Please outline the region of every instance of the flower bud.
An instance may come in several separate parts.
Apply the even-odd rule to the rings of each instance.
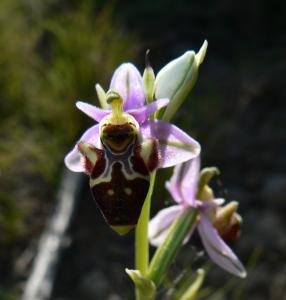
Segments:
[[[193,51],[188,51],[184,54],[178,58],[172,61],[160,70],[156,78],[155,83],[155,95],[156,99],[165,98],[170,99],[170,103],[167,107],[162,119],[169,121],[181,105],[184,100],[193,87],[196,81],[198,74],[199,65],[203,62],[206,53],[207,45],[207,41],[205,41],[197,54]]]

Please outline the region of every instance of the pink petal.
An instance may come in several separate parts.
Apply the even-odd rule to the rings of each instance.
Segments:
[[[212,225],[208,218],[202,212],[201,214],[200,224],[199,222],[198,228],[203,244],[211,259],[218,265],[222,268],[234,275],[244,278],[247,274],[245,269],[242,264],[234,253],[225,243],[219,235],[216,229]]]
[[[200,156],[197,156],[197,157],[190,161],[184,164],[184,171],[182,180],[181,185],[182,192],[186,203],[191,206],[196,207],[196,203],[195,198],[197,190],[198,180],[199,182],[200,170]]]
[[[168,233],[169,229],[173,222],[174,221],[182,214],[184,210],[182,206],[176,205],[163,209],[160,211],[158,213],[149,223],[149,235],[148,233],[150,244],[157,247],[160,246],[166,237]]]
[[[183,245],[184,245],[189,241],[195,230],[197,226],[197,223],[195,222],[189,232],[186,236],[184,240],[183,241]]]
[[[101,109],[97,107],[84,102],[78,101],[76,104],[77,108],[84,112],[87,115],[96,121],[99,122],[107,115],[110,114],[110,111]]]
[[[200,160],[199,156],[192,160],[182,164],[176,165],[174,169],[173,175],[166,185],[167,188],[170,192],[176,202],[181,203],[185,206],[197,207],[198,203],[195,199],[197,188],[199,178],[200,168]]]
[[[179,164],[175,166],[173,170],[173,174],[169,181],[166,182],[166,187],[172,196],[175,201],[179,204],[180,204],[185,201],[184,200],[181,189],[181,184],[182,174],[181,172],[182,168],[182,164]]]
[[[181,163],[194,158],[198,156],[201,149],[200,144],[180,129],[174,125],[170,124],[166,122],[153,119],[151,119],[144,122],[140,127],[143,138],[154,138],[158,140],[159,144],[160,155],[159,168],[163,168],[173,166],[177,164]]]
[[[78,150],[78,148],[76,144],[73,149],[65,156],[65,160],[66,167],[72,171],[77,172],[85,172],[85,170],[81,162],[81,158],[82,156]],[[99,126],[98,124],[90,128],[83,134],[79,140],[80,141],[87,142],[94,145],[95,147],[100,148],[99,130]]]
[[[156,101],[155,101],[150,104],[137,109],[128,110],[127,112],[130,114],[140,123],[144,122],[148,117],[150,115],[164,107],[168,105],[169,101],[168,99],[160,99]]]
[[[220,206],[225,203],[225,199],[221,198],[216,198],[208,201],[205,201],[197,200],[198,204],[198,206],[204,208],[204,209],[213,208]]]
[[[127,110],[139,108],[143,106],[145,101],[145,97],[143,89],[142,81],[142,77],[137,69],[133,64],[129,63],[124,63],[117,68],[111,80],[110,89],[114,90],[120,94],[124,101],[124,110]]]

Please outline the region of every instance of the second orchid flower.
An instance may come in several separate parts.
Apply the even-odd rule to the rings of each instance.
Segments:
[[[168,234],[170,226],[177,219],[189,208],[197,209],[199,213],[197,221],[191,229],[184,242],[189,240],[195,228],[197,228],[203,244],[206,250],[213,262],[220,266],[220,267],[233,274],[240,277],[245,277],[247,272],[237,257],[224,241],[223,238],[233,239],[237,237],[239,233],[241,218],[236,212],[237,206],[237,202],[231,202],[223,207],[224,199],[215,198],[211,189],[208,184],[211,178],[218,172],[216,168],[212,168],[204,169],[200,174],[200,160],[198,156],[197,158],[187,163],[178,165],[174,168],[174,172],[172,177],[166,186],[177,204],[161,210],[149,223],[149,235],[150,243],[155,246],[160,246]]]

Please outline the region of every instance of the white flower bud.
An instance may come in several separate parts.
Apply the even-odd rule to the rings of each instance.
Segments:
[[[198,74],[199,65],[203,62],[206,52],[208,44],[206,40],[197,54],[193,51],[188,51],[184,54],[178,58],[172,61],[160,70],[156,78],[155,83],[155,95],[156,99],[165,98],[171,99],[169,105],[168,105],[164,114],[163,119],[169,121],[180,106],[186,97],[193,87],[196,81]]]

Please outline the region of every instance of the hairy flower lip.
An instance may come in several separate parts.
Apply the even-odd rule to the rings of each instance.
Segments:
[[[197,188],[199,184],[200,158],[198,157],[189,162],[175,166],[172,178],[165,184],[168,190],[177,204],[166,208],[160,211],[149,223],[149,239],[151,244],[158,247],[163,241],[168,234],[168,230],[172,223],[187,209],[191,207],[199,210],[199,214],[198,221],[192,229],[188,236],[186,237],[185,242],[191,237],[193,230],[197,227],[199,233],[203,244],[210,258],[219,266],[232,274],[242,278],[246,277],[247,273],[243,266],[237,257],[220,236],[217,230],[209,219],[207,214],[209,209],[221,206],[224,202],[224,199],[215,198],[211,200],[203,201],[197,199]],[[237,209],[236,202],[235,202],[229,206],[229,210]]]

